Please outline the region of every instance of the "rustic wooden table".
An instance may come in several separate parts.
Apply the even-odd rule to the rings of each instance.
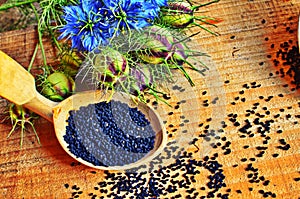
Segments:
[[[300,104],[298,90],[300,83],[300,56],[297,52],[299,48],[297,42],[297,27],[300,4],[300,0],[225,0],[204,9],[206,15],[222,18],[223,22],[213,29],[221,34],[217,37],[204,32],[197,36],[197,43],[200,49],[207,52],[211,57],[205,60],[210,68],[205,77],[191,71],[190,73],[196,84],[194,88],[189,87],[185,79],[179,77],[175,85],[170,85],[170,102],[173,108],[160,103],[155,106],[164,120],[169,135],[167,148],[159,158],[137,171],[105,171],[92,169],[76,162],[64,152],[56,139],[52,124],[41,118],[35,124],[42,145],[37,144],[33,131],[26,132],[22,150],[19,145],[20,137],[18,130],[8,140],[6,137],[12,126],[8,123],[0,124],[0,198],[168,198],[284,198],[288,199],[300,198]],[[29,61],[36,43],[36,32],[30,28],[25,30],[0,33],[0,48],[26,67]],[[46,45],[47,57],[54,60],[55,54],[50,45]],[[36,65],[41,61],[39,54]]]

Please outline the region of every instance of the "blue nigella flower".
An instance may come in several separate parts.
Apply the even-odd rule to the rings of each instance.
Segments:
[[[118,34],[119,31],[124,31],[132,29],[140,30],[144,27],[151,25],[151,21],[153,21],[158,15],[159,8],[158,6],[147,1],[141,0],[117,0],[113,1],[109,0],[103,0],[104,5],[105,5],[103,9],[107,9],[108,15],[114,16],[111,19],[112,28],[116,29]]]
[[[62,33],[58,39],[66,38],[72,40],[72,48],[77,48],[78,50],[91,51],[101,45],[107,45],[113,37],[125,32],[130,32],[131,29],[140,30],[145,27],[152,25],[152,21],[159,15],[160,5],[166,4],[166,0],[93,0],[79,0],[79,4],[77,5],[68,6],[64,7],[64,14],[63,18],[67,24],[60,29]]]
[[[58,39],[66,38],[71,40],[72,44],[72,48],[76,48],[79,50],[88,51],[92,51],[96,47],[102,44],[106,44],[108,42],[107,37],[108,39],[111,35],[109,28],[109,24],[106,22],[104,17],[98,12],[98,8],[102,7],[101,2],[94,1],[90,0],[82,0],[78,5],[72,6],[68,6],[64,7],[64,11],[65,15],[63,17],[67,24],[60,29],[62,33]]]

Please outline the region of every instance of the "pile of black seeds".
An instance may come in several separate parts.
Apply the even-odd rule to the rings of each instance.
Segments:
[[[112,173],[108,171],[105,171],[105,181],[100,181],[94,188],[96,192],[87,194],[92,198],[106,198],[123,199],[127,198],[132,199],[157,198],[184,198],[184,195],[179,193],[186,193],[185,198],[189,199],[196,198],[228,198],[228,194],[216,194],[221,187],[226,187],[222,166],[216,159],[216,157],[210,157],[206,156],[203,160],[197,160],[193,157],[193,153],[187,153],[185,150],[178,153],[177,158],[168,164],[161,167],[150,172],[126,172]],[[201,186],[196,178],[201,175],[200,169],[208,170],[210,174],[205,182]],[[202,190],[208,189],[209,191],[206,196],[202,195],[198,190],[200,189],[194,186],[200,186]]]
[[[91,163],[97,166],[121,166],[135,162],[142,158],[150,151],[154,148],[155,138],[155,133],[145,115],[136,108],[130,108],[127,104],[117,101],[112,101],[108,102],[102,102],[82,107],[78,110],[69,112],[68,125],[66,128],[66,134],[63,139],[68,143],[68,148],[75,156]]]
[[[291,83],[296,85],[296,89],[299,89],[300,87],[300,58],[299,47],[293,46],[287,53],[285,63],[284,61],[284,65],[289,65],[290,67],[288,71],[287,70],[287,74],[292,76],[294,80]]]
[[[300,88],[300,58],[299,47],[297,46],[292,46],[292,41],[287,41],[289,42],[284,42],[280,44],[280,48],[276,53],[276,57],[277,58],[273,59],[273,62],[276,67],[280,65],[280,63],[278,59],[282,60],[282,66],[276,73],[282,77],[286,76],[291,78],[292,79],[290,83],[295,86],[295,90]]]

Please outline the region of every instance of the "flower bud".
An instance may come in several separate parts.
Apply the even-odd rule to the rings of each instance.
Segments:
[[[193,22],[194,19],[192,7],[188,3],[184,2],[169,2],[167,7],[166,8],[165,13],[163,10],[162,14],[161,19],[163,23],[169,26],[176,28],[182,28],[186,27]]]
[[[16,121],[23,119],[28,119],[32,113],[32,112],[21,105],[13,104],[14,103],[10,104],[9,109],[10,116],[11,120]]]
[[[79,67],[82,63],[82,58],[81,58],[77,55],[75,51],[72,51],[68,52],[64,52],[61,56],[61,62],[63,65],[63,69],[64,73],[65,73],[73,77],[78,73]]]
[[[74,80],[70,77],[61,72],[54,72],[48,76],[46,80],[43,84],[42,93],[44,95],[48,98],[54,101],[61,101],[70,96],[75,90],[75,84]]]
[[[217,35],[219,35],[218,34],[214,32],[203,26],[203,24],[206,24],[214,26],[218,23],[222,21],[221,19],[204,16],[195,16],[195,11],[199,9],[201,7],[214,3],[218,2],[220,0],[213,0],[207,3],[195,6],[193,6],[186,2],[169,2],[167,6],[163,9],[162,8],[162,13],[160,17],[161,21],[161,23],[168,27],[181,29],[185,28],[189,26],[196,26],[201,28],[207,31],[212,34]]]
[[[113,82],[126,77],[129,73],[129,66],[128,66],[126,58],[119,52],[115,50],[110,50],[109,53],[104,53],[96,54],[96,55],[93,59],[93,67],[94,71],[100,80],[108,82]]]
[[[132,85],[130,86],[135,90],[132,92],[136,92],[143,91],[150,87],[153,82],[153,78],[151,72],[150,73],[150,68],[146,66],[146,67],[135,68],[131,68],[130,71],[130,76],[134,78],[134,81],[132,81]]]
[[[148,42],[145,45],[145,49],[138,51],[137,52],[137,56],[143,61],[147,63],[154,64],[178,64],[182,65],[188,57],[185,53],[185,46],[175,38],[169,30],[161,27],[156,26],[152,26],[150,30],[148,37],[150,38]]]
[[[178,69],[187,79],[192,86],[195,86],[192,80],[184,68],[184,64],[186,64],[192,69],[196,71],[201,72],[201,71],[187,61],[188,55],[189,54],[185,53],[190,51],[188,47],[185,42],[186,38],[183,37],[168,29],[156,26],[151,27],[147,37],[149,38],[141,50],[137,50],[132,54],[137,57],[139,61],[148,64],[152,64],[155,66],[160,64],[164,66],[170,71],[169,69]]]
[[[25,123],[26,124],[30,124],[36,136],[38,143],[40,143],[40,141],[32,121],[38,117],[30,110],[21,105],[16,105],[18,104],[11,103],[8,108],[9,116],[10,119],[12,123],[12,128],[8,134],[7,137],[8,139],[14,131],[19,127],[21,128],[21,133],[20,146],[22,147],[23,142],[24,132],[26,129]]]

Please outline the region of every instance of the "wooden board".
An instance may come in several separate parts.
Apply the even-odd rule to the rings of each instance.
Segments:
[[[120,172],[106,172],[89,168],[76,162],[63,151],[55,137],[52,124],[42,119],[38,120],[35,125],[42,145],[37,144],[33,130],[26,131],[22,150],[19,145],[20,137],[18,130],[9,139],[5,138],[12,127],[8,123],[0,124],[0,198],[102,198],[118,198],[114,195],[136,198],[144,191],[148,191],[150,198],[263,198],[300,198],[300,118],[300,101],[294,73],[290,75],[289,71],[299,65],[300,55],[293,52],[299,49],[297,42],[297,27],[300,4],[298,0],[277,1],[273,0],[243,0],[239,1],[228,0],[203,8],[203,14],[224,19],[214,30],[221,34],[217,37],[203,31],[196,38],[198,48],[208,53],[212,57],[204,60],[210,68],[204,77],[194,72],[189,71],[196,84],[194,88],[189,87],[185,79],[179,76],[176,83],[169,86],[171,108],[161,103],[155,105],[163,118],[169,134],[168,146],[161,156],[145,167],[149,172],[140,173],[141,169],[130,175],[124,171]],[[27,68],[36,44],[36,33],[33,29],[20,30],[0,34],[0,48]],[[50,44],[46,48],[49,59],[55,61],[55,53]],[[287,62],[285,55],[294,53],[293,62]],[[41,64],[40,53],[35,65]]]

